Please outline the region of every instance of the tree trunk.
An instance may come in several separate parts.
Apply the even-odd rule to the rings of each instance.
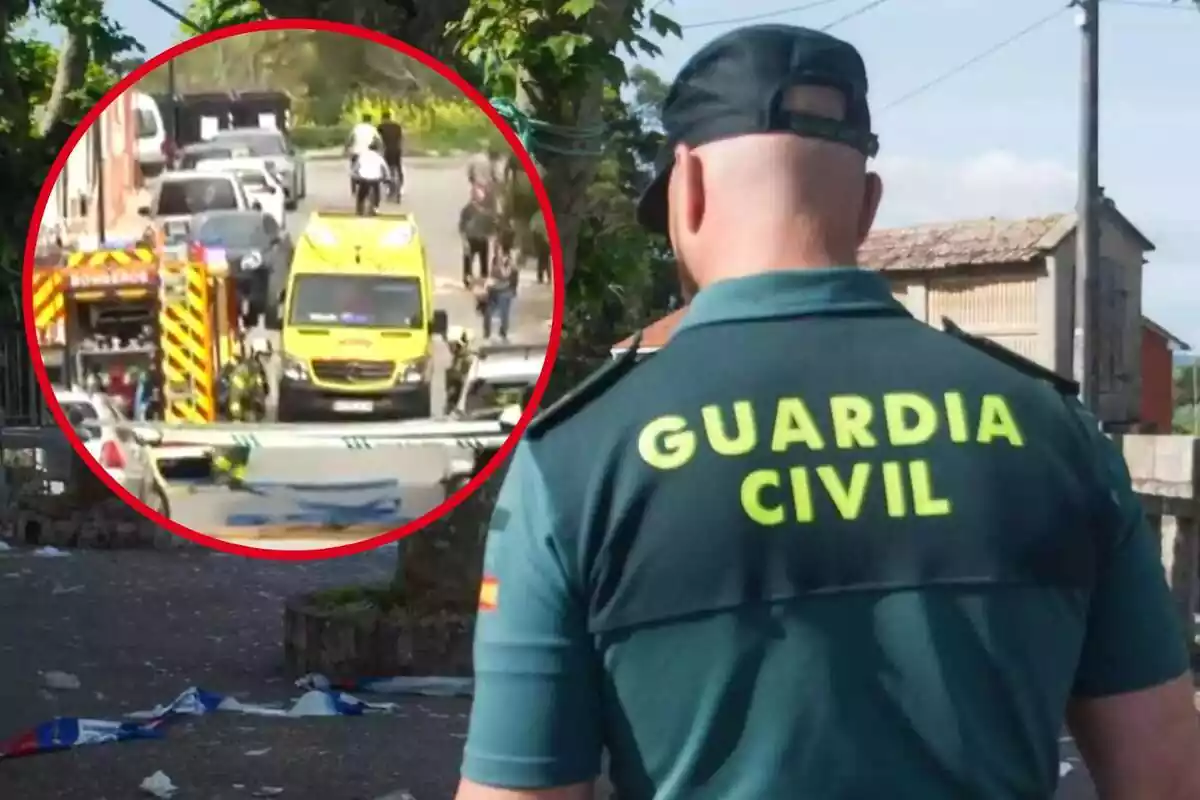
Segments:
[[[89,52],[85,38],[81,34],[66,30],[60,50],[50,97],[46,105],[45,114],[38,127],[39,135],[43,137],[48,136],[58,123],[69,115],[72,92],[84,86],[89,58]]]
[[[599,157],[593,153],[603,144],[603,137],[581,144],[584,154],[573,156],[543,151],[536,153],[562,245],[564,286],[576,273],[580,233],[586,208],[587,194],[597,172]],[[572,91],[569,98],[541,88],[553,86],[557,75],[540,76],[533,72],[529,73],[528,97],[518,97],[518,102],[536,117],[560,126],[581,131],[596,129],[603,125],[603,102],[607,77],[598,69],[587,81],[581,92]],[[587,26],[580,32],[599,41],[614,42],[630,11],[631,0],[610,0],[584,17]]]

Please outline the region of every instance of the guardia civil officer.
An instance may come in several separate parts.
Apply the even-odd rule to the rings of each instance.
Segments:
[[[1184,642],[1156,550],[1121,458],[1074,399],[1078,388],[1039,367],[956,331],[942,332],[912,318],[879,275],[854,268],[856,252],[874,221],[882,185],[866,164],[874,153],[863,61],[853,47],[820,32],[774,25],[743,28],[706,45],[679,73],[662,110],[668,147],[638,212],[645,226],[666,234],[697,293],[668,346],[646,361],[620,360],[535,421],[512,460],[491,526],[476,638],[476,690],[459,798],[589,798],[607,749],[612,781],[621,800],[878,800],[979,800],[1052,797],[1059,774],[1058,739],[1065,720],[1073,732],[1104,798],[1200,799],[1200,739]]]

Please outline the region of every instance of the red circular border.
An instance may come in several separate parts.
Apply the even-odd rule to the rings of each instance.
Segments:
[[[49,172],[38,199],[27,239],[23,283],[23,308],[27,342],[32,353],[36,377],[54,419],[80,458],[116,495],[153,522],[184,538],[226,553],[271,560],[308,561],[361,553],[413,534],[458,506],[487,480],[512,451],[536,411],[545,392],[560,344],[563,309],[563,250],[547,192],[532,159],[513,130],[480,92],[452,69],[427,54],[403,42],[357,26],[314,19],[281,19],[243,23],[191,38],[164,51],[124,78],[87,113],[58,155]],[[465,486],[428,513],[398,528],[359,542],[313,550],[280,550],[245,546],[194,531],[154,511],[115,481],[87,450],[69,422],[56,398],[40,353],[32,305],[32,273],[40,223],[53,186],[77,143],[106,107],[146,75],[173,58],[205,44],[251,32],[294,29],[327,31],[366,39],[412,57],[453,83],[492,120],[519,158],[531,182],[546,222],[553,269],[553,317],[545,362],[534,389],[530,403],[497,455]]]

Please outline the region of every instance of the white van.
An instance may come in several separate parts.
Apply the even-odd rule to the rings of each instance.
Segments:
[[[150,95],[134,91],[133,102],[136,125],[136,151],[137,161],[144,177],[152,177],[161,173],[165,167],[166,133],[163,117],[156,101]]]

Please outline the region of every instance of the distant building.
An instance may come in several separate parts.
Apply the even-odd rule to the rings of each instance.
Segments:
[[[139,180],[136,162],[136,119],[133,112],[131,92],[125,92],[116,98],[100,115],[96,123],[86,131],[76,144],[54,184],[39,226],[45,239],[52,239],[56,233],[68,238],[96,232],[99,178],[93,138],[100,127],[102,154],[99,160],[103,171],[106,221],[109,225],[137,210],[129,207],[136,192]]]
[[[1174,413],[1174,362],[1176,353],[1191,350],[1190,346],[1148,318],[1144,318],[1141,345],[1141,394],[1140,421],[1143,432],[1166,434],[1171,433]]]
[[[886,274],[895,295],[916,318],[938,327],[946,317],[969,332],[987,337],[1063,375],[1079,378],[1079,340],[1074,319],[1076,214],[1068,213],[1018,220],[988,219],[873,231],[860,252],[860,264]],[[1142,271],[1146,254],[1155,248],[1109,201],[1102,212],[1098,274],[1101,302],[1098,312],[1099,416],[1113,427],[1136,425],[1142,412],[1142,356],[1143,328],[1141,308]],[[640,348],[647,355],[666,343],[684,312],[678,311],[645,328]],[[615,345],[614,353],[622,352],[630,345],[632,337]]]

